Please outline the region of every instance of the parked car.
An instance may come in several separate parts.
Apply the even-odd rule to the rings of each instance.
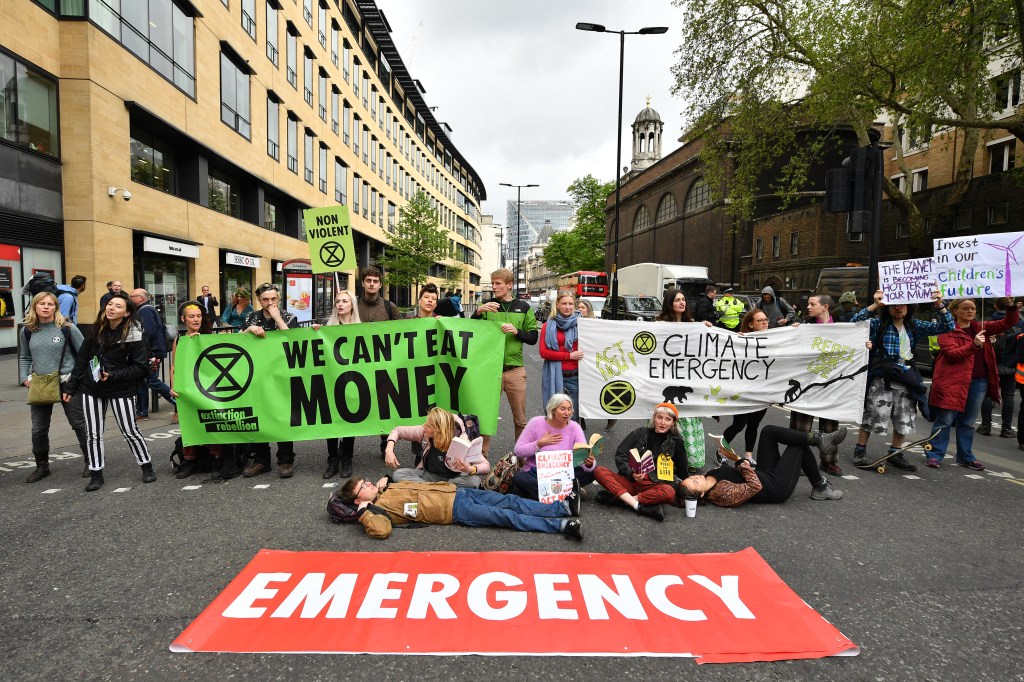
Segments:
[[[620,295],[617,300],[618,315],[613,318],[612,313],[611,297],[606,298],[600,313],[601,319],[616,319],[645,321],[653,321],[661,311],[661,301],[654,297],[630,295]]]

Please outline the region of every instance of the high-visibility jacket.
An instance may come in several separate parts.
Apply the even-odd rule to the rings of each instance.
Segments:
[[[741,316],[744,310],[744,306],[742,302],[732,296],[726,295],[717,299],[714,306],[716,311],[719,315],[719,323],[723,326],[729,329],[736,329],[739,325]]]

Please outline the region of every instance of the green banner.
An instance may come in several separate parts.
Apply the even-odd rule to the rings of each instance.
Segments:
[[[386,434],[395,426],[421,424],[432,406],[479,416],[482,433],[493,434],[496,430],[501,384],[504,339],[498,325],[461,318],[433,318],[271,331],[263,339],[250,334],[213,334],[179,338],[174,379],[182,438],[185,445],[313,440],[334,437]]]
[[[351,231],[349,214],[347,206],[332,206],[320,208],[312,208],[303,211],[303,216],[306,238],[310,251],[311,268],[314,273],[323,273],[354,269],[357,265]]]

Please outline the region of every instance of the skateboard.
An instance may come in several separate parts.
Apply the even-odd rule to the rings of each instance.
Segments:
[[[895,451],[890,451],[880,458],[872,462],[860,465],[854,465],[860,469],[875,469],[879,474],[884,474],[886,470],[885,462],[891,457],[899,455],[911,451],[916,448],[921,448],[925,453],[930,452],[933,448],[930,442],[939,434],[935,432],[926,437],[907,444]]]

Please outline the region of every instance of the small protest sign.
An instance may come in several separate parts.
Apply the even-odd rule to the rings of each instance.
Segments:
[[[927,302],[932,300],[931,295],[935,287],[935,281],[932,258],[918,258],[883,262],[878,263],[879,286],[884,296],[883,301],[888,305]]]
[[[331,207],[313,208],[302,211],[307,241],[310,251],[310,261],[313,273],[323,273],[354,269],[357,266],[348,210],[347,206],[329,206]]]
[[[936,277],[942,296],[947,299],[970,297],[975,298],[994,298],[1024,295],[1024,232],[1008,232],[994,234],[934,239],[934,256]]]
[[[557,451],[543,451],[536,453],[536,463],[538,479],[538,500],[543,503],[552,503],[556,501],[565,499],[572,491],[572,482],[574,477],[573,464],[573,450],[559,450]]]

